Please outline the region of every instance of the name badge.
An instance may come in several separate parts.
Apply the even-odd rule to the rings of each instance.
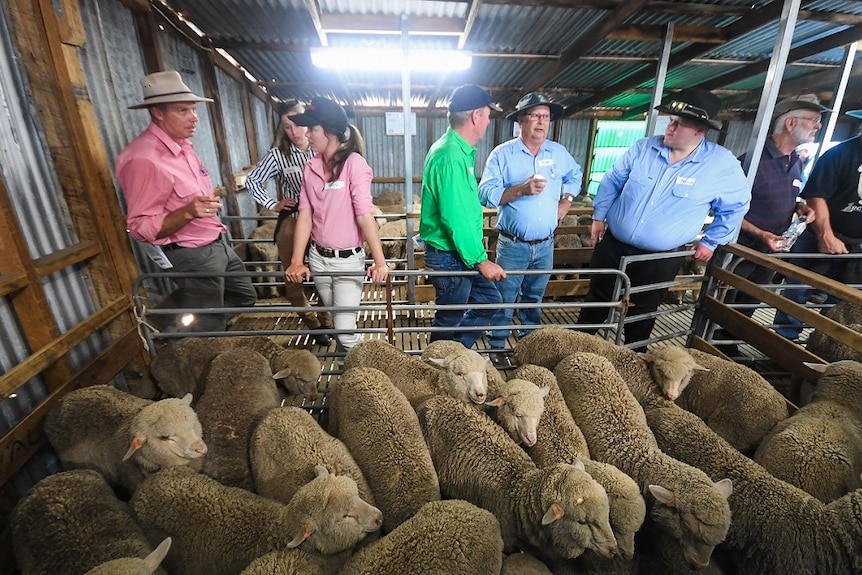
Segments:
[[[341,180],[338,180],[326,183],[324,189],[327,190],[339,190],[345,188],[345,182]]]
[[[676,185],[687,186],[692,186],[696,184],[696,178],[677,176],[676,181]]]
[[[302,168],[298,166],[289,166],[284,169],[284,175],[289,175],[299,173],[302,171]]]
[[[794,179],[792,182],[792,187],[799,188],[803,187],[802,186],[802,181],[798,179]]]
[[[555,164],[553,159],[542,159],[537,162],[537,165],[541,167],[551,166]]]

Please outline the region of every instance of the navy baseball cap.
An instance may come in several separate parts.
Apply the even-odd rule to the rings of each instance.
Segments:
[[[465,84],[454,89],[449,98],[450,102],[448,108],[449,112],[459,112],[475,110],[486,106],[496,111],[501,112],[502,108],[492,102],[490,97],[486,91],[481,87],[474,84]]]
[[[291,120],[298,126],[313,127],[311,126],[320,125],[335,132],[342,133],[346,131],[349,123],[349,121],[345,111],[339,104],[325,97],[314,97],[311,102],[306,107],[306,112],[291,116]]]

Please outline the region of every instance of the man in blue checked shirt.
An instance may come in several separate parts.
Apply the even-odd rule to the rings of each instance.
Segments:
[[[553,235],[558,223],[566,214],[581,188],[582,170],[564,146],[547,139],[551,124],[563,114],[562,106],[552,102],[544,94],[532,92],[520,99],[515,111],[506,117],[520,125],[520,136],[495,147],[487,160],[479,187],[479,197],[485,207],[498,209],[497,225],[499,233],[496,249],[496,262],[506,270],[553,269]],[[549,280],[549,274],[535,275],[509,274],[497,284],[504,303],[541,303]],[[518,316],[522,325],[541,325],[541,309],[518,309]],[[510,330],[494,330],[485,335],[492,348],[502,349]],[[493,325],[511,324],[514,309],[504,308],[496,313],[492,320]],[[497,366],[505,364],[507,359],[502,352],[492,352],[488,358]],[[524,336],[530,330],[522,329],[519,335]]]
[[[715,217],[695,246],[695,260],[709,262],[716,247],[736,240],[751,197],[750,189],[738,160],[726,148],[704,139],[708,130],[722,128],[716,118],[721,106],[719,98],[706,90],[690,88],[655,108],[670,115],[670,121],[664,135],[645,138],[634,144],[603,178],[595,199],[591,234],[595,247],[590,268],[617,268],[623,256],[680,250],[700,233],[707,215],[711,214]],[[680,258],[668,258],[635,263],[626,268],[633,287],[672,280],[680,268]],[[611,302],[616,278],[610,274],[593,276],[585,302]],[[632,295],[628,316],[654,312],[660,303],[663,289]],[[630,343],[648,340],[656,319],[650,318],[625,325],[625,342]],[[607,308],[583,308],[580,313],[578,324],[592,324],[605,322],[608,312]],[[637,350],[646,351],[645,344]]]

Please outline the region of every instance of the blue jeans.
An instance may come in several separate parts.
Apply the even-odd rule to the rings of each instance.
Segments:
[[[496,263],[506,270],[543,270],[552,268],[554,247],[552,237],[535,245],[519,241],[500,235],[497,242],[496,253]],[[538,275],[507,274],[507,278],[497,283],[503,303],[541,303],[550,277],[550,274]],[[541,325],[541,309],[535,308],[517,310],[521,325]],[[491,325],[503,325],[512,324],[514,312],[513,308],[502,308],[492,317]],[[489,332],[487,338],[491,347],[503,348],[510,330],[494,330]],[[532,330],[521,329],[519,335],[523,337]]]
[[[435,288],[437,305],[480,304],[500,304],[502,300],[498,286],[481,275],[475,276],[432,276],[431,283]],[[443,310],[437,309],[432,326],[437,327],[477,327],[489,325],[497,309]],[[456,253],[439,251],[428,246],[425,253],[425,266],[436,271],[466,271],[471,270],[460,259]],[[481,331],[436,331],[431,334],[431,341],[444,340],[459,340],[466,348],[471,348],[482,334]]]
[[[828,263],[811,259],[800,259],[796,260],[792,259],[788,262],[800,267],[814,271],[832,279],[841,280],[847,262],[838,260]],[[783,327],[776,327],[775,332],[784,337],[793,340],[799,337],[804,327],[802,322],[796,318],[780,310],[776,312],[774,321],[776,325],[787,324]],[[812,229],[808,227],[791,248],[791,253],[818,253],[819,249],[817,236]],[[783,289],[783,296],[799,304],[805,304],[809,295],[813,290],[809,288],[788,288]],[[800,285],[797,280],[787,277],[785,281],[787,286]],[[826,300],[830,303],[836,303],[836,299],[831,296]]]

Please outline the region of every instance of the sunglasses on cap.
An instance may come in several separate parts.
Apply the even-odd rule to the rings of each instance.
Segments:
[[[675,113],[685,113],[696,116],[704,120],[709,120],[709,114],[703,109],[681,101],[671,101],[665,105],[670,110]]]

